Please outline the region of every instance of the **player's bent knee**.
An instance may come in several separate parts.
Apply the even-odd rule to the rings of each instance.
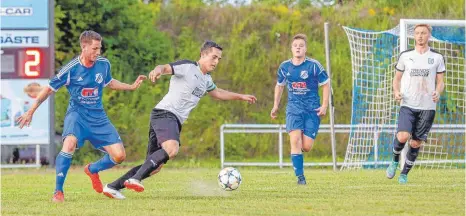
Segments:
[[[75,151],[77,144],[77,138],[75,136],[69,135],[71,136],[67,136],[64,140],[62,148],[62,151],[68,153],[73,153]]]
[[[114,161],[115,162],[119,164],[123,162],[126,158],[126,154],[124,151],[118,154],[113,156],[112,158]]]
[[[162,148],[165,150],[169,157],[171,159],[175,158],[179,150],[179,145],[178,141],[174,140],[169,140],[162,143]]]
[[[406,143],[410,137],[410,134],[407,132],[402,131],[397,133],[397,137],[398,141],[402,143]]]
[[[307,145],[303,145],[302,149],[304,152],[308,152],[312,149],[312,145],[308,145],[307,147]]]

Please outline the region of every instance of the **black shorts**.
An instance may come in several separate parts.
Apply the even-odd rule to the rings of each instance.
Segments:
[[[158,150],[162,148],[161,144],[168,140],[177,140],[180,144],[180,134],[182,126],[176,115],[169,111],[160,109],[156,109],[154,108],[151,113],[150,117],[149,136],[147,152],[147,156]]]
[[[399,113],[398,120],[398,125],[397,132],[403,131],[408,132],[412,135],[412,140],[418,140],[427,141],[428,133],[432,127],[435,116],[435,110],[425,110],[413,109],[408,107],[402,106]]]

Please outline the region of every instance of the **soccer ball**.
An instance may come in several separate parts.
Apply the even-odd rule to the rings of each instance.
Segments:
[[[239,187],[242,181],[242,178],[240,172],[236,169],[232,167],[226,167],[219,172],[218,177],[218,183],[221,188],[228,191],[235,190]]]

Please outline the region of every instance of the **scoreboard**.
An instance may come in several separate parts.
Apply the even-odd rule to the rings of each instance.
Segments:
[[[53,97],[43,102],[34,114],[30,127],[19,129],[15,119],[30,109],[41,89],[48,85],[48,79],[54,75],[54,51],[53,41],[54,21],[53,16],[54,4],[53,0],[1,0],[0,15],[1,15],[0,48],[1,64],[0,62],[1,90],[0,94],[1,102],[1,135],[0,144],[5,145],[37,145],[50,144],[54,133],[53,122],[54,112]]]

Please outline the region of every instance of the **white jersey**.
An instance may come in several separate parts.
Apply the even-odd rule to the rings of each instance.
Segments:
[[[401,81],[401,88],[402,100],[401,105],[415,109],[426,110],[436,110],[436,104],[432,99],[432,95],[436,88],[436,77],[437,73],[445,73],[445,64],[443,55],[429,48],[429,50],[423,54],[419,53],[414,49],[407,50],[401,53],[395,69],[403,73]]]
[[[197,62],[186,60],[182,60],[170,64],[174,75],[171,78],[168,93],[163,98],[155,107],[156,108],[170,111],[176,115],[182,124],[188,117],[190,112],[199,102],[202,96],[216,88],[216,85],[214,84],[210,74],[203,74]]]

